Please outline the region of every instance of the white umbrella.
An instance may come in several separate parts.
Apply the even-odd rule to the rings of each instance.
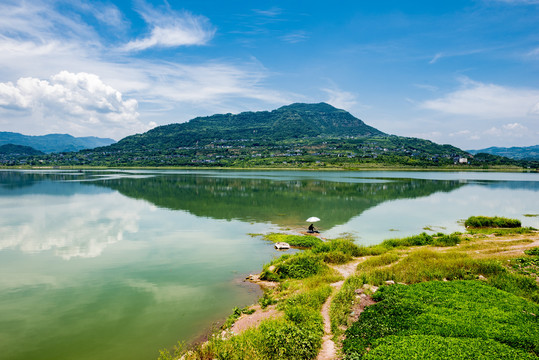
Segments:
[[[308,222],[316,222],[321,220],[317,217],[311,217],[306,220]]]

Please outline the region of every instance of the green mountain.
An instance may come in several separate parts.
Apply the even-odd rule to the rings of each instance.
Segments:
[[[66,134],[52,134],[37,136],[24,135],[19,133],[7,132],[0,132],[0,145],[10,144],[28,146],[45,153],[71,152],[105,146],[115,143],[115,140],[106,138],[90,137],[76,137]]]
[[[185,123],[165,125],[157,127],[145,133],[126,137],[113,145],[110,149],[136,149],[142,146],[153,148],[167,149],[175,147],[208,144],[217,140],[244,140],[273,141],[318,137],[330,137],[387,135],[382,132],[366,124],[349,113],[324,103],[314,104],[305,104],[297,103],[271,111],[245,112],[236,115],[232,114],[219,114],[206,117],[198,117]]]
[[[272,111],[246,112],[238,114],[221,114],[193,119],[185,123],[173,124],[157,127],[145,133],[129,136],[112,145],[65,154],[53,154],[29,159],[24,163],[29,165],[76,166],[84,165],[113,167],[132,166],[195,166],[291,168],[328,168],[341,167],[352,168],[371,164],[382,165],[434,167],[439,166],[468,166],[483,167],[492,165],[538,167],[535,163],[520,164],[521,161],[484,154],[473,157],[468,153],[451,145],[440,145],[427,140],[390,135],[371,127],[349,113],[324,103],[312,104],[296,103]]]
[[[4,145],[0,145],[0,155],[7,156],[26,156],[39,155],[43,155],[44,153],[40,151],[28,146],[10,144],[6,144]]]
[[[483,149],[477,150],[468,150],[468,152],[472,154],[485,153],[520,160],[539,160],[539,144],[534,146],[524,147],[509,147],[511,148],[503,147],[491,147]]]

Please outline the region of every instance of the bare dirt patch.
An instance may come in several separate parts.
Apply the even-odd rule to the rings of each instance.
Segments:
[[[250,308],[256,311],[252,314],[243,314],[233,325],[230,329],[230,331],[237,335],[248,329],[256,327],[264,320],[272,318],[277,318],[283,316],[282,312],[277,310],[274,305],[269,306],[265,309],[262,309],[260,305],[256,305]]]

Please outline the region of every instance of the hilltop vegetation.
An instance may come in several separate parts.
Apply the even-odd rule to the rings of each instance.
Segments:
[[[330,168],[350,168],[375,165],[435,167],[442,166],[468,166],[478,167],[499,166],[538,167],[539,162],[524,162],[487,154],[480,154],[474,157],[462,150],[450,145],[440,145],[427,140],[389,135],[372,127],[345,111],[324,103],[316,104],[294,104],[271,111],[247,112],[236,114],[221,114],[205,117],[199,117],[185,123],[160,126],[145,133],[129,136],[112,145],[82,151],[29,157],[18,164],[60,166],[104,166],[111,167],[144,166],[157,167],[161,166],[254,167],[281,168],[285,167]]]

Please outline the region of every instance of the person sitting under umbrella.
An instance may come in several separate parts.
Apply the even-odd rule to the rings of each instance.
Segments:
[[[316,217],[310,217],[305,221],[310,222],[311,222],[310,226],[308,228],[308,233],[319,233],[319,231],[315,230],[314,225],[311,223],[314,222],[320,221],[320,219]]]

